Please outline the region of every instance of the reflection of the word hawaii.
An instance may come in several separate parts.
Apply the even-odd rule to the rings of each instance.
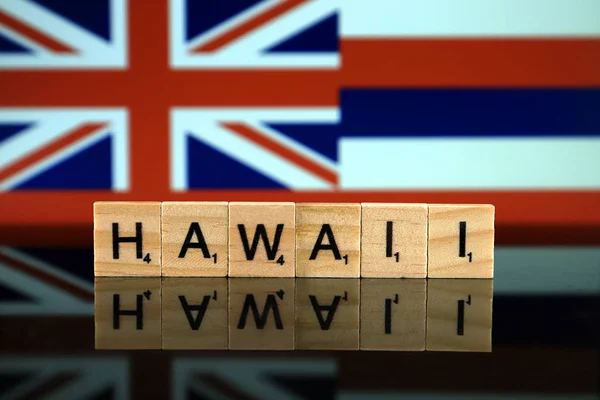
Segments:
[[[491,352],[493,280],[341,279],[223,278],[96,278],[95,286],[96,349],[205,349],[324,350],[461,351]]]

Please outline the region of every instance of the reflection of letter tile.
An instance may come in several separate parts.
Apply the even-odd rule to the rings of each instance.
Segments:
[[[295,277],[295,204],[288,202],[263,202],[259,203],[243,202],[231,202],[229,206],[230,211],[229,230],[229,276],[234,277]],[[252,245],[256,242],[256,248]],[[268,241],[265,241],[265,234]]]
[[[294,279],[270,278],[234,278],[229,280],[229,349],[284,350],[294,350]]]
[[[162,276],[210,276],[223,277],[227,276],[228,260],[228,202],[162,202]]]
[[[95,202],[94,207],[94,240],[95,276],[161,276],[161,259],[160,202]],[[118,240],[113,243],[114,236],[118,236]]]
[[[426,299],[426,280],[416,279],[407,280],[403,279],[363,279],[361,283],[360,340],[362,350],[396,350],[413,351],[425,349]]]
[[[163,278],[162,283],[162,349],[227,349],[228,332],[227,327],[227,306],[228,298],[226,278]]]
[[[96,349],[161,349],[161,285],[160,278],[107,278],[95,278],[95,341]],[[115,309],[119,310],[120,315],[114,313]]]
[[[494,205],[459,205],[441,204],[437,205],[429,204],[428,278],[493,278],[494,242]]]
[[[360,277],[360,204],[330,203],[297,203],[296,208],[296,227],[297,277]]]
[[[359,317],[360,279],[298,279],[296,283],[296,348],[300,350],[305,349],[353,350],[359,350]]]
[[[427,317],[427,350],[448,351],[468,351],[491,352],[491,347],[493,280],[452,279],[434,280],[428,280]]]
[[[425,278],[427,273],[427,217],[428,213],[426,204],[362,203],[361,221],[361,277],[399,278],[404,277],[411,278]]]

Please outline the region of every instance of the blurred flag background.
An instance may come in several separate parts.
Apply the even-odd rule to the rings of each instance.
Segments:
[[[596,0],[227,0],[85,0],[1,0],[0,5],[0,222],[3,242],[91,243],[92,203],[99,200],[241,200],[430,202],[495,203],[498,243],[597,244],[600,219],[600,2]]]

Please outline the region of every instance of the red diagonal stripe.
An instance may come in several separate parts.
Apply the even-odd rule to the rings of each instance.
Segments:
[[[22,171],[56,152],[61,150],[70,145],[82,139],[104,127],[105,123],[88,123],[80,126],[57,140],[52,142],[33,153],[26,156],[5,168],[0,171],[0,182]]]
[[[260,14],[253,17],[232,29],[192,50],[193,53],[210,52],[214,51],[234,41],[260,26],[274,19],[296,7],[308,1],[309,0],[287,0],[280,3]]]
[[[76,50],[48,36],[36,29],[24,23],[1,11],[0,12],[0,24],[1,24],[10,29],[15,31],[23,36],[56,53],[76,53]]]
[[[298,154],[254,130],[246,125],[239,123],[222,123],[221,125],[227,129],[234,132],[239,135],[275,153],[305,170],[315,175],[332,184],[337,184],[338,178],[336,173]]]
[[[56,287],[60,288],[76,297],[89,302],[93,302],[94,298],[94,294],[88,291],[87,290],[53,275],[28,265],[21,261],[0,253],[0,261],[10,268],[24,272]]]

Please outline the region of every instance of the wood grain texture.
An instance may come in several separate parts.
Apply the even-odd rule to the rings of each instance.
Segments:
[[[95,349],[161,349],[161,283],[159,277],[136,278],[132,277],[101,277],[95,279],[94,291],[95,295]],[[123,315],[118,316],[119,325],[115,328],[114,319],[115,296],[118,296],[118,308],[121,312],[126,311],[137,311],[139,315]]]
[[[163,202],[161,222],[162,228],[162,276],[171,276],[190,277],[194,276],[207,277],[227,277],[228,265],[228,227],[229,211],[227,202]]]
[[[464,205],[442,204],[429,204],[428,271],[428,278],[493,278],[494,262],[494,205]]]
[[[376,203],[361,203],[361,277],[398,278],[427,278],[427,224],[428,212],[426,204]]]
[[[331,350],[359,350],[359,317],[360,279],[297,279],[296,284],[296,349],[301,350],[308,349]]]
[[[463,279],[439,280],[428,280],[427,315],[427,330],[426,349],[438,351],[460,351],[491,352],[492,348],[491,336],[492,322],[493,280],[483,280]]]
[[[230,213],[229,232],[229,276],[234,277],[295,277],[295,204],[290,202],[231,202],[229,206]]]
[[[426,294],[427,283],[425,279],[361,279],[360,320],[360,349],[365,350],[387,350],[420,351],[425,350],[426,328]]]
[[[161,233],[160,229],[161,207],[160,202],[95,202],[94,207],[94,270],[95,276],[161,276]],[[141,234],[141,248],[139,253],[137,243],[131,242],[118,242],[118,258],[114,258],[113,237],[113,224],[117,224],[117,232],[120,239],[137,237],[138,227]]]
[[[173,278],[162,278],[162,349],[228,349],[228,328],[227,323],[228,295],[227,278]]]
[[[291,350],[295,349],[294,308],[294,288],[295,280],[291,278],[231,278],[229,282],[229,349],[278,350]]]
[[[335,277],[356,278],[360,276],[360,233],[361,211],[360,204],[340,203],[296,203],[296,277]]]

